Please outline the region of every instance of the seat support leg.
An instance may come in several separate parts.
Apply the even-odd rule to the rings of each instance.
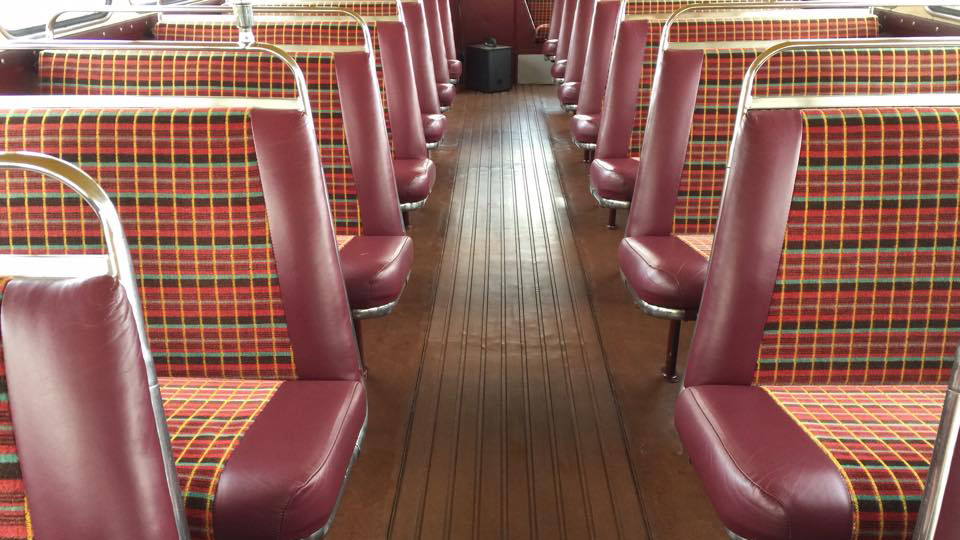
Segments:
[[[584,150],[584,157],[583,159],[584,163],[589,163],[593,161],[594,157],[594,151],[592,150]]]
[[[607,229],[617,229],[617,209],[611,207],[608,211],[608,220]]]
[[[677,372],[677,360],[679,343],[681,326],[682,322],[679,320],[672,320],[671,319],[668,334],[666,359],[662,372],[663,377],[669,382],[674,383],[678,382],[680,378]]]
[[[410,221],[409,212],[407,211],[403,211],[402,214],[403,221],[404,227],[405,229],[409,229],[410,225]]]
[[[359,352],[361,373],[363,378],[366,379],[368,370],[364,357],[363,343],[361,326],[362,326],[360,319],[353,319],[355,334]]]

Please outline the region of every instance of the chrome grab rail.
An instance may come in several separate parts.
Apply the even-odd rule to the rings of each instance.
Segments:
[[[300,110],[308,114],[312,111],[309,90],[305,77],[296,60],[288,53],[281,48],[271,44],[255,43],[248,44],[204,42],[147,41],[79,40],[17,40],[8,42],[0,42],[0,51],[11,50],[46,50],[159,51],[178,51],[223,52],[233,51],[246,52],[260,52],[277,58],[292,73],[297,91]],[[171,98],[162,96],[143,96],[144,100],[159,101]],[[262,100],[278,100],[282,98],[255,98]],[[0,96],[0,102],[6,97],[13,96]]]
[[[955,359],[951,378],[947,390],[925,489],[913,535],[913,540],[934,540],[951,470],[957,449],[958,435],[960,431],[960,349],[958,349]]]
[[[186,540],[190,538],[182,495],[177,475],[154,364],[146,336],[146,329],[130,253],[119,215],[103,188],[91,177],[75,165],[51,156],[30,152],[0,153],[0,169],[13,169],[32,172],[57,181],[71,189],[93,210],[101,224],[107,250],[106,264],[100,267],[102,271],[84,272],[96,268],[103,259],[103,255],[23,256],[0,253],[0,274],[18,277],[68,277],[63,273],[53,276],[45,269],[49,264],[32,265],[28,260],[33,259],[62,264],[68,261],[72,264],[85,260],[97,260],[97,265],[72,265],[70,270],[77,270],[72,277],[83,277],[93,275],[109,275],[118,279],[133,312],[145,366],[156,430],[160,442],[168,491],[172,503],[179,539]]]
[[[350,18],[360,27],[364,40],[364,51],[369,54],[373,54],[372,39],[366,20],[354,12],[344,8],[323,6],[311,7],[273,7],[265,6],[261,9],[249,2],[241,1],[230,5],[218,6],[107,6],[85,9],[80,8],[64,10],[53,15],[46,25],[47,37],[52,40],[55,36],[55,26],[59,18],[65,14],[88,13],[141,13],[145,14],[222,15],[234,14],[240,33],[240,43],[251,46],[255,41],[254,29],[257,11],[268,11],[272,14],[277,13],[284,13],[308,15],[338,15]]]

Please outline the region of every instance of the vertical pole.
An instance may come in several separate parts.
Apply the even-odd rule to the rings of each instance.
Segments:
[[[666,358],[662,373],[663,377],[669,382],[674,383],[679,381],[679,377],[677,373],[677,361],[680,333],[682,321],[678,320],[670,320],[670,325],[668,333],[667,350]]]

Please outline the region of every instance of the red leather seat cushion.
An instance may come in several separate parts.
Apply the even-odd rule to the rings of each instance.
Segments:
[[[565,105],[574,105],[578,104],[581,84],[578,80],[577,82],[565,82],[558,87],[557,91],[560,102]]]
[[[850,540],[852,531],[852,504],[844,478],[834,464],[816,444],[773,400],[762,388],[745,386],[697,386],[682,390],[676,406],[675,423],[684,446],[712,502],[725,526],[742,537],[754,540],[780,540],[806,538],[821,540]]]
[[[643,236],[641,237],[627,237],[622,240],[618,252],[619,267],[633,292],[641,299],[652,305],[666,308],[696,311],[699,306],[707,270],[707,259],[688,244],[674,236]]]
[[[387,305],[400,297],[411,270],[413,259],[413,244],[411,238],[404,236],[374,236],[363,235],[355,237],[340,250],[341,264],[351,309],[367,309]]]
[[[438,96],[441,107],[447,107],[451,106],[456,95],[456,87],[450,83],[438,83],[437,88]]]
[[[394,165],[399,199],[402,204],[420,202],[428,197],[434,184],[436,176],[436,166],[432,160],[426,159],[394,159]]]
[[[546,56],[554,56],[556,53],[558,43],[558,39],[549,39],[544,42],[542,49],[542,53]]]
[[[221,475],[213,505],[215,538],[274,538],[280,540],[293,540],[307,537],[325,526],[333,513],[349,465],[366,418],[366,398],[364,385],[358,381],[289,381],[282,384],[238,442]]]
[[[436,143],[440,142],[444,134],[447,121],[446,116],[442,114],[422,114],[421,117],[423,124],[425,139],[427,143]]]
[[[591,186],[595,192],[604,198],[627,202],[631,201],[634,186],[640,161],[632,158],[598,158],[592,162],[589,175]]]
[[[451,78],[456,80],[460,78],[462,74],[462,62],[457,59],[447,59],[449,74]]]
[[[564,78],[567,60],[565,59],[557,59],[551,67],[551,75],[556,79],[560,79]]]
[[[571,132],[574,139],[579,142],[597,144],[600,119],[600,114],[577,114],[572,117],[571,124]],[[636,175],[636,160],[630,160],[632,163],[627,166],[633,168],[635,178]]]

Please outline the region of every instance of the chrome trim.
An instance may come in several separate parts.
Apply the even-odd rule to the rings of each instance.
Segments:
[[[459,79],[450,78],[448,81],[449,83],[455,85],[459,83]]]
[[[944,405],[938,429],[926,485],[913,535],[913,540],[934,540],[953,462],[955,458],[960,430],[960,349],[954,356],[954,365],[944,400]]]
[[[564,80],[564,78],[553,78],[553,82],[555,85],[559,85],[563,84]]]
[[[183,96],[117,95],[105,94],[101,95],[30,95],[0,96],[0,102],[4,107],[13,108],[100,108],[109,109],[158,107],[158,98],[162,97],[162,107],[179,108],[211,108],[215,107],[236,108],[247,108],[252,107],[275,110],[300,110],[299,104],[288,99],[256,98],[230,98]]]
[[[353,467],[360,455],[362,444],[365,438],[369,416],[369,408],[367,408],[363,424],[356,440],[351,458],[345,472],[343,480],[331,513],[323,527],[317,531],[301,540],[319,540],[325,537],[329,532],[341,504],[349,478],[352,472]]]
[[[176,470],[154,363],[146,335],[145,324],[131,256],[119,215],[103,188],[93,179],[78,167],[58,158],[31,152],[0,153],[0,166],[34,172],[58,181],[77,193],[93,210],[101,223],[107,254],[106,267],[109,275],[116,277],[123,288],[133,313],[144,363],[156,430],[161,448],[168,491],[180,540],[190,540],[183,499]],[[0,259],[16,264],[21,257],[12,258],[8,255],[0,255]],[[79,259],[87,256],[77,255],[68,258]]]
[[[426,204],[429,197],[425,197],[425,198],[419,201],[408,203],[401,203],[400,208],[401,212],[406,212],[420,209]]]
[[[573,138],[573,141],[576,146],[582,150],[590,151],[594,151],[597,147],[597,143],[586,143],[579,141],[575,138]]]
[[[696,319],[696,312],[692,313],[686,310],[657,306],[649,303],[640,298],[630,285],[622,271],[620,271],[621,280],[631,295],[636,306],[644,313],[657,318],[682,321],[690,321]]]
[[[556,56],[555,54],[553,55],[544,55],[544,56],[547,60],[551,62],[555,62],[556,60]]]
[[[372,39],[369,26],[364,18],[352,11],[338,7],[318,6],[313,8],[291,7],[273,7],[261,9],[241,1],[234,5],[216,6],[138,6],[104,6],[86,9],[73,9],[61,11],[53,15],[47,25],[47,37],[51,39],[55,36],[55,25],[58,18],[64,14],[81,12],[86,13],[141,13],[211,15],[233,14],[240,32],[240,45],[252,45],[255,41],[253,25],[262,18],[255,15],[259,11],[268,11],[271,15],[287,13],[312,15],[335,14],[354,20],[360,27],[364,37],[365,51],[372,54]]]
[[[360,320],[372,318],[382,317],[390,314],[398,304],[400,299],[399,295],[397,299],[389,303],[383,305],[370,308],[360,309],[351,309],[351,315],[354,320]]]
[[[17,36],[14,35],[4,28],[5,27],[0,26],[0,37],[9,40],[17,39]]]
[[[563,109],[565,112],[573,114],[576,113],[578,106],[577,104],[563,104],[561,105]]]
[[[271,44],[255,43],[244,45],[238,43],[218,42],[133,41],[107,40],[58,40],[20,40],[0,43],[0,51],[9,50],[70,50],[75,51],[96,50],[109,51],[114,50],[137,51],[193,51],[206,52],[247,51],[260,52],[276,57],[288,68],[293,75],[298,94],[301,111],[310,114],[310,92],[305,78],[296,60],[281,48]],[[256,98],[258,107],[268,107],[268,101],[290,101],[290,98]],[[148,100],[152,103],[171,101],[171,97],[159,96],[136,96],[140,99]],[[4,103],[13,96],[0,96],[0,103]],[[53,96],[43,96],[49,104]]]
[[[615,209],[619,210],[622,209],[629,209],[631,205],[630,202],[604,198],[597,193],[595,186],[591,185],[590,188],[590,192],[600,206],[604,208]]]
[[[447,105],[449,106],[442,106],[440,107],[440,111],[441,113],[445,113],[450,110],[451,106]]]
[[[430,142],[426,143],[426,149],[429,150],[434,150],[440,147],[441,141],[437,141],[437,142],[430,143]]]
[[[725,529],[725,531],[728,537],[732,540],[748,540],[744,538],[729,530],[730,529]]]
[[[960,93],[945,93],[941,94],[899,94],[877,95],[833,95],[811,96],[781,97],[762,97],[750,98],[749,109],[782,109],[815,108],[889,107],[904,105],[904,97],[909,97],[909,105],[922,107],[953,106],[960,106]]]

